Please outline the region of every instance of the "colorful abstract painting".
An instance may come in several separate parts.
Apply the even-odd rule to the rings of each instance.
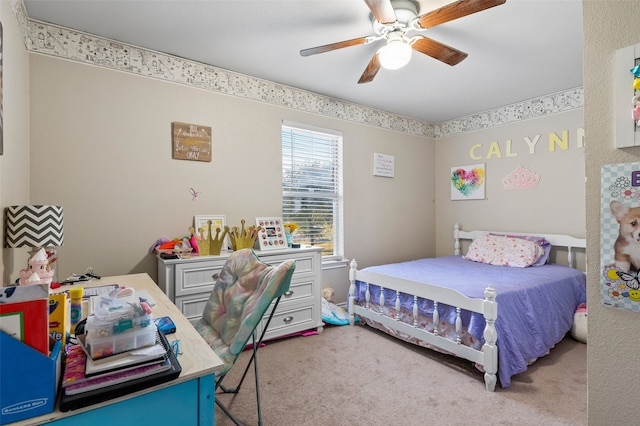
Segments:
[[[451,200],[472,200],[485,199],[485,163],[466,166],[452,167],[450,176],[451,188]]]

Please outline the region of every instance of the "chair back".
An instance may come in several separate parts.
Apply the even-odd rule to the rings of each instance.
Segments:
[[[251,249],[244,249],[235,252],[227,259],[220,273],[205,307],[202,318],[195,327],[209,344],[223,360],[228,370],[244,348],[273,301],[288,291],[295,266],[295,261],[287,260],[277,266],[271,266],[262,262]]]

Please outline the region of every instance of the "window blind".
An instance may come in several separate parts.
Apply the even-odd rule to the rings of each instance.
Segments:
[[[341,232],[342,210],[342,170],[341,151],[342,137],[339,133],[283,123],[282,128],[282,177],[283,199],[283,222],[296,222],[299,228],[294,237],[294,241],[303,244],[323,247],[323,256],[340,255],[342,250]]]

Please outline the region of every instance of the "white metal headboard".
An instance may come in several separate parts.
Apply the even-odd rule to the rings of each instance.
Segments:
[[[573,266],[574,262],[574,254],[572,248],[586,248],[586,238],[577,238],[572,236],[560,234],[551,234],[531,233],[496,231],[482,231],[478,230],[472,231],[464,231],[460,229],[459,224],[454,224],[454,238],[455,242],[454,249],[454,254],[459,255],[461,254],[460,240],[472,240],[477,237],[489,234],[514,235],[535,236],[543,237],[553,246],[566,247],[568,251],[567,258],[569,266]]]

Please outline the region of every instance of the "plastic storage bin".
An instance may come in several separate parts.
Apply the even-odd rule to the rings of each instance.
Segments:
[[[109,320],[102,320],[94,315],[88,316],[87,321],[86,330],[97,338],[101,338],[133,330],[142,329],[148,327],[152,324],[153,320],[152,314],[146,314],[141,316],[120,318]]]
[[[157,327],[151,320],[149,325],[145,327],[107,336],[97,336],[91,329],[87,334],[85,344],[89,353],[93,359],[101,358],[119,353],[128,351],[155,344],[156,340]]]

